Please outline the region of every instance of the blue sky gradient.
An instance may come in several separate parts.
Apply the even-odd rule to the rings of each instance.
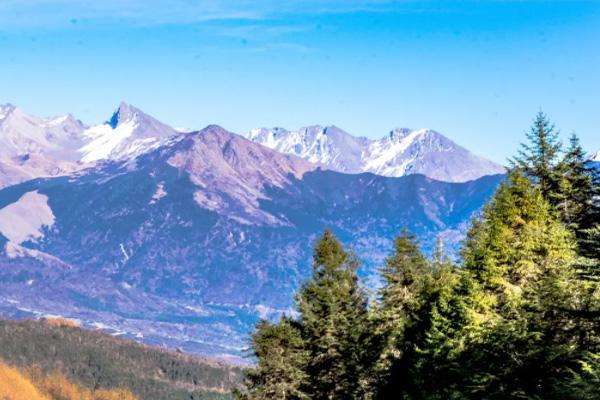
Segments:
[[[259,126],[281,126],[292,129],[311,124],[336,124],[354,135],[381,137],[394,127],[433,128],[478,153],[501,163],[515,152],[536,111],[543,109],[567,137],[574,130],[590,152],[600,150],[600,1],[457,1],[264,1],[118,0],[90,1],[58,0],[1,0],[0,5],[0,103],[11,102],[36,115],[56,115],[70,112],[89,124],[105,120],[122,99],[174,126],[199,128],[214,122],[240,134]]]

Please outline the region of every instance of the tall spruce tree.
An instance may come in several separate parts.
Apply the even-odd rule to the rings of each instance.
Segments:
[[[556,205],[566,226],[575,233],[578,239],[582,239],[584,230],[591,228],[600,223],[598,208],[598,179],[596,170],[589,163],[577,136],[573,134],[570,138],[568,148],[558,167],[561,180],[556,197],[558,201]]]
[[[534,180],[539,186],[543,195],[553,203],[555,201],[554,196],[559,190],[560,179],[556,170],[559,159],[561,148],[561,144],[558,139],[559,133],[543,112],[539,111],[534,120],[533,125],[530,130],[526,135],[528,142],[522,144],[517,156],[511,162],[514,168],[518,168],[527,176]]]
[[[384,279],[384,285],[380,291],[379,306],[376,312],[376,317],[379,348],[380,353],[377,365],[379,384],[378,398],[385,398],[405,391],[410,384],[409,377],[408,353],[414,350],[405,340],[405,332],[410,325],[419,322],[414,320],[415,314],[420,308],[424,299],[422,295],[431,273],[430,265],[421,252],[415,236],[404,231],[395,239],[394,253],[386,260],[385,264],[381,270],[381,274]]]
[[[471,383],[463,386],[476,388],[474,395],[487,398],[551,398],[550,381],[559,378],[565,371],[565,367],[577,357],[577,335],[572,334],[577,328],[577,322],[569,311],[580,299],[580,289],[569,265],[575,258],[573,237],[558,220],[539,189],[517,170],[510,173],[484,211],[481,220],[475,223],[468,235],[463,252],[465,271],[473,276],[477,290],[478,302],[473,302],[482,324],[481,334],[463,355],[467,369],[472,377]]]
[[[436,266],[432,278],[424,288],[422,295],[424,302],[413,318],[419,322],[406,329],[404,342],[410,343],[414,351],[408,352],[409,378],[411,384],[406,391],[406,399],[447,399],[464,398],[464,385],[470,376],[465,369],[461,357],[469,337],[475,334],[476,323],[472,311],[474,307],[470,276],[447,261]]]
[[[465,269],[474,275],[479,284],[490,294],[490,304],[484,304],[498,311],[505,303],[518,299],[524,287],[533,284],[544,263],[569,263],[574,256],[571,236],[556,219],[552,210],[543,197],[541,191],[532,184],[530,179],[517,170],[510,172],[505,183],[501,184],[494,197],[485,207],[481,219],[473,222],[462,251],[463,263]]]
[[[257,367],[249,370],[246,377],[246,390],[237,394],[239,399],[248,400],[269,400],[273,399],[292,400],[310,399],[309,395],[304,392],[308,377],[305,371],[308,360],[308,355],[302,338],[300,325],[295,321],[289,318],[283,317],[276,325],[263,320],[257,326],[255,331],[252,335],[252,349],[257,361]]]
[[[376,393],[377,399],[404,398],[451,398],[455,392],[454,387],[461,374],[461,367],[456,363],[462,349],[462,334],[466,329],[469,320],[467,304],[463,300],[469,299],[460,292],[461,273],[443,256],[443,245],[439,240],[431,261],[425,259],[414,236],[404,232],[396,239],[394,252],[387,260],[382,272],[385,281],[380,293],[379,307],[376,311],[379,337],[382,343],[378,367],[378,383]]]
[[[359,264],[355,256],[346,251],[330,230],[326,230],[315,246],[312,279],[303,285],[297,297],[297,304],[306,348],[309,357],[307,372],[309,377],[308,386],[312,399],[321,400],[342,399],[367,399],[369,383],[367,371],[370,365],[369,356],[368,334],[370,330],[366,296],[359,286],[356,272]]]

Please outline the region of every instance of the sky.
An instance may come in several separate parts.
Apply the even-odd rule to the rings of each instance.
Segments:
[[[120,101],[128,102],[172,126],[199,129],[213,122],[241,135],[256,127],[282,127],[293,129],[313,124],[336,125],[354,135],[379,138],[395,127],[433,128],[478,154],[501,163],[514,154],[537,111],[543,110],[562,132],[564,140],[574,131],[590,153],[600,150],[600,1],[479,0],[413,1],[252,0],[153,0],[0,0],[0,103],[12,103],[35,115],[50,116],[71,113],[89,125],[107,120]]]

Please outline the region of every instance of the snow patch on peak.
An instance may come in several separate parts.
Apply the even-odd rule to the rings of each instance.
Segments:
[[[399,163],[393,162],[399,155],[404,153],[413,143],[416,139],[424,134],[427,130],[416,130],[406,134],[403,132],[402,136],[398,136],[390,137],[391,143],[387,143],[385,139],[372,143],[368,150],[370,154],[363,167],[367,171],[374,172],[381,175],[392,176],[401,176],[406,174],[408,165],[414,158],[409,157]]]
[[[592,157],[592,161],[599,162],[600,162],[600,150]]]
[[[92,127],[82,133],[87,143],[79,149],[82,163],[90,163],[106,159],[113,160],[135,159],[140,155],[168,143],[176,136],[181,137],[183,134],[149,116],[138,109],[126,103],[122,103],[106,123]]]
[[[83,155],[80,159],[86,163],[108,158],[113,150],[122,142],[132,135],[137,126],[136,121],[129,121],[125,123],[120,123],[114,127],[109,123],[92,127],[83,132],[84,137],[91,140],[79,150]]]
[[[47,119],[44,124],[44,125],[49,127],[51,126],[55,126],[60,125],[64,123],[68,120],[74,118],[69,114],[68,114],[61,116]]]

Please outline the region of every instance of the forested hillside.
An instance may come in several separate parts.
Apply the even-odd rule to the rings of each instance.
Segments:
[[[396,238],[394,250],[380,270],[384,283],[373,302],[369,302],[366,290],[357,277],[358,255],[344,248],[331,231],[325,231],[314,247],[313,277],[301,287],[296,298],[299,317],[286,317],[275,323],[262,321],[251,338],[258,365],[247,374],[245,389],[236,394],[244,399],[598,399],[600,383],[600,183],[597,171],[591,168],[576,136],[571,137],[568,147],[563,150],[556,131],[544,115],[539,113],[524,145],[512,162],[506,178],[479,217],[474,220],[463,245],[460,263],[453,263],[445,255],[441,241],[430,259],[423,255],[416,237],[405,231]]]
[[[3,400],[135,400],[139,399],[128,390],[123,388],[110,389],[98,388],[91,390],[76,384],[66,378],[63,374],[55,372],[50,374],[44,374],[33,368],[20,370],[0,362],[0,398]]]
[[[0,320],[0,361],[22,370],[25,379],[29,379],[39,388],[48,382],[64,381],[65,386],[72,382],[71,386],[94,392],[100,388],[129,390],[140,399],[172,400],[183,399],[230,399],[230,391],[241,383],[242,372],[241,368],[209,360],[141,345],[103,333],[84,330],[70,324],[53,321],[12,321]],[[5,380],[0,382],[0,387],[9,386]],[[10,371],[10,367],[6,366],[3,371]],[[118,396],[114,399],[126,399]]]

